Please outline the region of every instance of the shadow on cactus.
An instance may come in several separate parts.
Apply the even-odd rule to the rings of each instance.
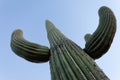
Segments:
[[[23,36],[23,32],[19,29],[14,31],[11,37],[11,48],[18,56],[22,57],[27,60],[33,62],[40,63],[49,61],[50,65],[51,75],[51,79],[54,80],[109,80],[109,79],[104,73],[97,65],[94,60],[95,59],[101,57],[109,48],[112,42],[116,29],[116,22],[115,17],[112,11],[108,8],[104,6],[100,8],[99,13],[100,17],[100,21],[99,25],[97,29],[92,35],[88,34],[85,36],[86,44],[84,49],[83,49],[75,43],[62,34],[55,26],[55,25],[48,20],[46,20],[46,26],[48,39],[50,44],[50,48],[49,48],[46,46],[40,45],[26,40]]]

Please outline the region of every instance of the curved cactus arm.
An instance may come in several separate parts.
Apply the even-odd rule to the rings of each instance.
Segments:
[[[50,65],[52,80],[109,80],[109,79],[104,73],[97,65],[92,58],[87,55],[81,48],[82,47],[80,47],[72,41],[63,35],[51,22],[47,20],[46,22],[46,26],[48,38],[50,43],[50,54],[51,52],[50,61]]]
[[[28,41],[23,38],[23,32],[19,29],[15,30],[12,34],[11,39],[11,47],[13,51],[14,52],[19,56],[24,58],[25,59],[29,61],[38,63],[39,62],[44,62],[48,61],[50,56],[49,49],[48,47],[36,44]]]
[[[100,8],[99,11],[99,16],[100,18],[98,28],[96,30],[91,36],[87,35],[88,38],[87,39],[84,50],[86,53],[94,59],[100,58],[100,57],[108,51],[110,47],[114,37],[116,30],[116,19],[113,12],[107,7],[104,6]]]

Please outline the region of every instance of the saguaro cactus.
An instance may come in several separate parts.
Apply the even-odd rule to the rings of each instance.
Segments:
[[[13,32],[11,40],[11,47],[14,52],[19,56],[20,56],[29,61],[36,62],[44,62],[49,61],[50,65],[51,72],[51,76],[52,80],[109,80],[109,79],[104,73],[97,65],[93,59],[79,46],[75,43],[62,34],[55,26],[55,25],[48,20],[46,20],[46,26],[48,39],[50,43],[50,50],[48,47],[41,45],[36,44],[28,41],[23,38],[22,31],[18,29]],[[88,38],[87,42],[89,43],[89,37],[86,38]],[[107,9],[109,8],[104,8]],[[105,33],[108,34],[110,33]],[[109,24],[109,21],[108,22]]]

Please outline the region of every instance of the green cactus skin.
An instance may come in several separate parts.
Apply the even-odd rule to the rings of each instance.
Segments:
[[[48,47],[36,44],[28,41],[23,38],[23,32],[19,29],[15,30],[12,34],[11,39],[11,47],[14,53],[15,52],[18,56],[22,57],[27,60],[33,62],[39,63],[40,62],[44,62],[48,61],[50,56],[49,49]]]
[[[107,7],[104,6],[100,8],[99,11],[100,20],[99,21],[99,25],[95,32],[91,35],[87,34],[85,37],[86,42],[84,50],[86,53],[94,59],[98,59],[99,58],[108,51],[110,47],[114,37],[116,30],[116,19],[112,11]]]
[[[51,22],[47,20],[46,22],[46,26],[48,38],[50,43],[50,55],[51,53],[50,60],[50,67],[52,76],[52,80],[109,80],[108,78],[103,72],[97,65],[92,58],[87,55],[79,46],[69,39],[62,34]]]

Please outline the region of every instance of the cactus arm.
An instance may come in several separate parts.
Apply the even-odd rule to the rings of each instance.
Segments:
[[[86,34],[84,38],[86,42],[87,43],[91,37],[93,35],[89,34]]]
[[[47,20],[46,22],[46,26],[48,38],[50,43],[50,54],[51,52],[50,60],[50,64],[51,70],[52,80],[109,80],[109,79],[97,65],[92,58],[87,55],[79,46],[63,35],[51,22]]]
[[[107,7],[104,6],[99,9],[99,14],[100,18],[98,27],[94,33],[90,36],[87,37],[89,37],[87,41],[86,42],[84,50],[86,53],[94,59],[100,58],[100,57],[108,51],[110,47],[114,37],[116,30],[116,19],[112,11]]]
[[[19,29],[17,30],[16,30],[12,33],[11,40],[11,47],[14,53],[15,52],[18,56],[22,57],[27,60],[33,62],[39,63],[40,62],[44,62],[48,61],[50,56],[49,49],[48,47],[36,44],[37,43],[33,43],[28,41],[23,38],[23,32]]]

